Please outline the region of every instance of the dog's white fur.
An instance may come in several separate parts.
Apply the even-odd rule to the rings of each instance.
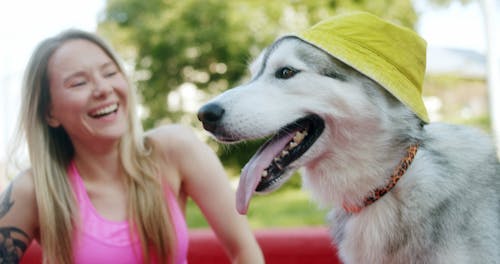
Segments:
[[[319,138],[305,154],[289,166],[289,170],[270,191],[279,187],[296,168],[304,167],[303,184],[323,207],[331,209],[328,220],[340,256],[345,263],[500,263],[500,167],[493,143],[485,134],[475,129],[438,123],[425,124],[410,110],[375,82],[322,51],[294,37],[286,37],[278,40],[261,54],[251,67],[252,79],[247,83],[223,93],[207,104],[219,105],[225,113],[210,130],[220,141],[256,139],[271,135],[290,122],[312,113],[319,115],[325,122],[325,129]],[[394,189],[373,204],[364,208],[358,213],[345,212],[342,205],[361,205],[363,200],[372,190],[385,185],[392,172],[404,155],[407,146],[415,141],[420,144],[415,160]],[[276,72],[285,66],[299,71],[289,79],[276,78]]]

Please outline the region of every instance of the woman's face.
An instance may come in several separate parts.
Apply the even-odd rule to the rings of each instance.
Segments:
[[[128,82],[112,59],[98,46],[92,42],[81,39],[75,39],[66,42],[56,50],[49,60],[48,69],[51,101],[47,115],[47,121],[50,126],[55,127],[61,126],[66,130],[74,145],[84,145],[95,143],[103,139],[112,140],[117,140],[124,134],[127,128],[127,115],[126,106],[128,86]]]

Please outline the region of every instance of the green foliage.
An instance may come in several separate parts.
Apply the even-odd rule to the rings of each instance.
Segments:
[[[326,224],[326,212],[319,209],[317,205],[313,203],[308,193],[304,192],[299,189],[288,189],[261,196],[256,196],[252,198],[247,216],[250,224],[252,228],[285,227],[310,226],[321,226]],[[188,203],[186,215],[189,228],[207,228],[208,224],[198,207],[190,200]]]
[[[488,90],[484,79],[478,78],[470,78],[462,77],[452,74],[446,75],[427,75],[424,81],[424,97],[438,99],[440,103],[439,109],[432,110],[432,106],[428,109],[431,113],[436,112],[441,120],[445,122],[475,126],[482,129],[488,133],[492,132],[490,124],[488,103]]]
[[[487,133],[492,134],[493,132],[491,126],[491,122],[490,115],[480,115],[482,116],[477,116],[472,118],[466,119],[462,119],[457,122],[458,123],[462,124],[476,127],[481,129]]]
[[[151,128],[163,121],[180,121],[184,113],[182,109],[176,109],[168,105],[167,97],[171,91],[177,89],[181,84],[189,82],[195,84],[199,89],[220,91],[227,88],[227,83],[234,83],[242,76],[246,66],[240,61],[229,58],[245,58],[247,50],[230,49],[228,43],[238,45],[242,39],[230,34],[229,22],[226,16],[228,7],[226,1],[158,1],[145,1],[137,0],[115,1],[108,2],[106,19],[100,24],[101,31],[112,39],[116,31],[125,30],[128,34],[125,45],[134,48],[133,58],[136,72],[138,88],[149,114],[144,121],[145,128]],[[120,47],[120,42],[114,45]]]
[[[458,2],[463,5],[466,5],[474,1],[475,0],[429,0],[428,2],[432,5],[436,7],[441,7],[443,8],[448,6],[453,2]]]

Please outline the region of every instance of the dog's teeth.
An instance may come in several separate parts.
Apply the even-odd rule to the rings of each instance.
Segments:
[[[285,150],[284,149],[281,153],[281,157],[283,157],[289,154],[289,152]]]
[[[275,157],[274,160],[274,162],[279,162],[281,159],[279,157]]]
[[[297,146],[298,144],[292,141],[292,142],[289,143],[289,148],[291,149]]]
[[[265,178],[266,177],[268,177],[268,172],[269,171],[265,170],[263,171],[261,176]]]
[[[297,143],[303,142],[302,141],[305,137],[307,134],[307,133],[305,130],[303,133],[299,132],[296,132],[295,136],[293,137],[293,141]]]
[[[275,166],[278,167],[279,170],[283,170],[283,166],[278,163],[275,163]]]

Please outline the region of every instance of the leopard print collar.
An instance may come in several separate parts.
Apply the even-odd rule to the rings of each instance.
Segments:
[[[344,203],[343,207],[345,211],[353,213],[357,213],[361,211],[361,209],[372,204],[382,197],[392,189],[402,177],[410,166],[416,155],[419,145],[416,143],[411,145],[407,148],[407,152],[405,156],[400,162],[398,166],[397,166],[389,179],[388,183],[384,187],[378,188],[371,192],[364,200],[362,206],[349,206]]]

